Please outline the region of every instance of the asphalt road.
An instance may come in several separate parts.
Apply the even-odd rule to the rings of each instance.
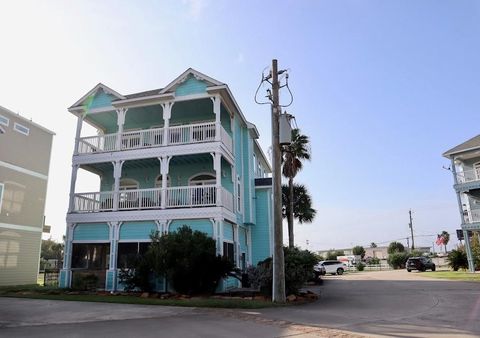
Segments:
[[[403,271],[358,273],[341,276],[327,276],[323,285],[311,289],[321,293],[321,299],[313,304],[256,310],[221,310],[135,305],[54,301],[0,298],[0,337],[199,337],[354,337],[358,336],[419,337],[480,337],[480,283],[455,282],[426,279],[419,273],[408,273]]]

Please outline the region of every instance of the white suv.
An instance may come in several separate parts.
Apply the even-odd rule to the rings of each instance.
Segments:
[[[335,275],[335,274],[340,275],[342,275],[346,269],[346,265],[343,263],[339,261],[335,260],[325,260],[327,261],[322,261],[318,263],[319,266],[323,266],[325,268],[325,272],[328,273]]]

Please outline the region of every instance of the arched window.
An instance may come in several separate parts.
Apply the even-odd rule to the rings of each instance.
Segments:
[[[216,184],[216,176],[210,173],[202,173],[194,176],[189,179],[189,184],[190,186],[195,185],[209,185]]]
[[[120,190],[135,190],[139,188],[139,184],[136,180],[128,178],[124,178],[120,180]]]

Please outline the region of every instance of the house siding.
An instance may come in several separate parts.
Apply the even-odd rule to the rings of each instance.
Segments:
[[[176,96],[182,96],[201,93],[205,93],[207,85],[204,81],[198,80],[194,77],[193,76],[189,76],[186,81],[181,84],[176,88],[175,93]]]
[[[252,264],[255,265],[259,262],[270,256],[270,241],[265,239],[270,239],[270,228],[271,226],[270,221],[271,217],[270,216],[271,212],[269,200],[271,199],[271,189],[258,189],[256,201],[257,223],[256,225],[251,227],[252,235]]]
[[[209,236],[213,236],[213,226],[209,219],[198,219],[196,220],[178,220],[172,221],[169,227],[169,232],[173,232],[176,231],[184,225],[186,225],[192,229],[194,231],[199,231],[204,233]]]

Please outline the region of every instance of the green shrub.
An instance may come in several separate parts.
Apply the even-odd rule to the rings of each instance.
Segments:
[[[460,269],[467,269],[468,265],[467,256],[464,250],[458,249],[459,250],[454,249],[453,248],[448,255],[447,260],[448,264],[454,271],[458,271]]]
[[[365,264],[362,262],[358,262],[356,265],[357,270],[360,271],[364,271],[365,267]]]
[[[391,242],[387,250],[388,254],[393,254],[399,252],[403,252],[405,251],[405,247],[401,243],[397,242]]]
[[[380,259],[377,257],[367,257],[365,260],[366,264],[369,265],[376,265],[380,264]]]
[[[394,269],[401,269],[405,268],[406,261],[407,261],[410,255],[408,253],[404,252],[394,252],[396,253],[389,254],[387,261],[390,266]]]
[[[154,275],[152,269],[152,265],[149,259],[148,251],[145,256],[139,255],[132,259],[128,264],[132,268],[124,268],[120,269],[119,276],[119,281],[123,286],[125,291],[130,291],[137,290],[145,292],[150,292],[154,287],[152,280],[154,280]]]
[[[286,294],[298,294],[300,288],[304,286],[306,282],[314,276],[314,267],[318,262],[316,255],[307,250],[301,250],[297,248],[292,248],[284,247],[285,273],[285,278]],[[259,288],[262,293],[266,295],[271,295],[272,291],[273,269],[272,257],[258,263],[257,267],[250,267],[247,271],[252,286]]]
[[[221,278],[226,276],[233,268],[233,264],[225,258],[216,255],[216,241],[203,233],[198,231],[194,231],[185,225],[176,231],[162,236],[158,232],[151,235],[152,242],[147,253],[152,269],[157,276],[166,276],[167,280],[177,292],[190,295],[197,294],[213,293],[217,287]]]

